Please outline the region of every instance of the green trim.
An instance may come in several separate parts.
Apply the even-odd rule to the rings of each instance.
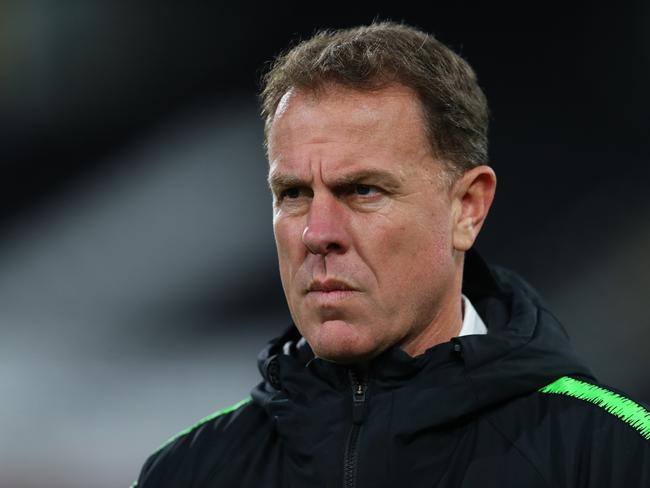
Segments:
[[[235,404],[217,411],[203,418],[193,425],[185,429],[173,436],[160,446],[154,453],[159,451],[178,439],[190,433],[204,424],[223,415],[230,413],[251,402],[253,398],[248,397]]]
[[[650,413],[647,409],[633,401],[619,394],[598,386],[566,376],[564,376],[552,383],[540,389],[541,393],[566,395],[595,404],[621,420],[639,432],[646,440],[650,440]]]
[[[138,482],[137,480],[133,482],[130,486],[130,488],[137,488],[139,483]]]

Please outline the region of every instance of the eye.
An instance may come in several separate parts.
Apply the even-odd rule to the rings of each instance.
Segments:
[[[365,196],[374,194],[378,192],[379,190],[378,188],[371,185],[361,184],[355,184],[353,190],[354,188],[354,192],[358,195]]]
[[[279,191],[278,193],[277,202],[296,202],[300,201],[305,197],[311,196],[311,190],[308,188],[297,186],[293,187],[288,187]]]
[[[295,199],[300,197],[301,193],[301,192],[300,188],[296,187],[292,187],[287,189],[282,192],[281,193],[280,197],[282,198]]]

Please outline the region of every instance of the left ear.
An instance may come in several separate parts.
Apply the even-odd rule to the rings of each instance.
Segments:
[[[481,165],[466,172],[454,183],[452,192],[453,230],[453,246],[456,251],[466,251],[470,249],[477,237],[490,208],[495,194],[496,184],[496,174],[488,165]]]

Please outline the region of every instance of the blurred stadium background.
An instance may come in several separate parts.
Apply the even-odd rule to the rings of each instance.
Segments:
[[[309,4],[302,6],[151,2],[0,0],[0,487],[125,487],[136,477],[144,458],[168,437],[207,414],[242,398],[257,381],[256,354],[289,321],[276,270],[261,123],[257,115],[256,95],[263,66],[294,39],[307,37],[318,27],[345,27],[388,17],[423,27],[462,53],[476,69],[492,108],[491,160],[499,176],[498,199],[477,247],[489,261],[514,268],[540,289],[599,378],[649,403],[650,201],[649,197],[650,7],[640,1],[605,9],[522,3],[519,10],[430,3],[420,8]]]

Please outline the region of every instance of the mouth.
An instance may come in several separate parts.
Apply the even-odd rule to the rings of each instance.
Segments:
[[[307,289],[307,293],[325,293],[350,292],[354,292],[358,290],[344,282],[339,280],[331,279],[325,280],[316,280],[311,283]]]

